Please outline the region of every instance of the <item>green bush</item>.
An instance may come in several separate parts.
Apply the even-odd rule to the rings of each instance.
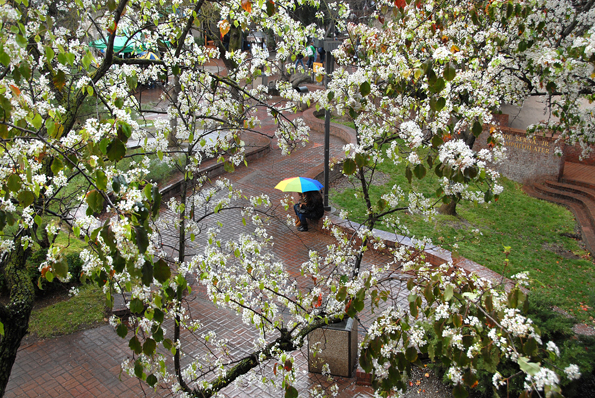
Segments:
[[[40,264],[44,262],[47,254],[47,249],[36,249],[31,255],[27,261],[27,272],[31,281],[34,286],[35,292],[37,296],[43,296],[61,290],[68,290],[69,286],[78,285],[83,263],[78,254],[79,253],[69,253],[65,256],[68,263],[68,269],[72,276],[69,282],[63,283],[56,277],[51,283],[45,279],[41,279],[41,273],[39,269]],[[5,295],[10,293],[3,272],[0,272],[0,294]]]
[[[581,373],[581,379],[573,381],[563,378],[560,383],[564,397],[569,398],[586,398],[593,397],[595,382],[594,370],[595,364],[595,338],[578,335],[571,330],[576,323],[576,319],[564,315],[554,310],[551,302],[546,295],[539,293],[531,293],[529,297],[530,304],[526,316],[533,320],[534,324],[541,334],[544,347],[550,341],[556,344],[560,352],[558,364],[562,370],[570,364],[575,364],[579,366]],[[500,397],[517,397],[523,390],[524,378],[520,377],[511,378],[508,385],[508,394],[505,385],[498,390],[493,387],[492,381],[493,373],[481,369],[477,374],[479,385],[471,391],[471,396],[475,398]],[[505,379],[519,372],[519,368],[517,364],[511,361],[505,361],[497,364],[497,369]],[[438,374],[444,375],[448,369],[440,364],[435,364],[434,367]],[[563,375],[563,370],[558,374]]]

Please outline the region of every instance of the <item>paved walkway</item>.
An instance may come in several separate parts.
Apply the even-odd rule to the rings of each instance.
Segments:
[[[41,342],[20,348],[5,397],[56,397],[167,396],[165,389],[155,392],[137,380],[120,373],[120,362],[131,354],[126,341],[119,338],[111,326],[108,325]],[[272,188],[278,181],[288,176],[302,175],[323,160],[323,135],[314,132],[306,147],[297,149],[291,156],[283,156],[275,146],[268,156],[250,163],[248,168],[242,166],[235,173],[224,175],[229,178],[248,195],[266,193],[276,203],[284,194]],[[229,339],[233,351],[240,353],[250,350],[255,333],[243,324],[238,316],[215,306],[207,299],[204,290],[197,286],[193,289],[190,306],[193,313],[201,322],[205,330],[214,330]],[[297,275],[301,263],[308,258],[308,252],[312,249],[326,251],[326,245],[331,243],[331,238],[316,231],[298,233],[284,223],[285,211],[281,208],[277,212],[279,220],[274,220],[269,230],[275,241],[275,253],[285,264],[290,274]],[[230,397],[244,396],[249,397],[281,396],[281,392],[257,386],[242,386],[225,390],[224,395]],[[304,393],[313,386],[327,383],[323,377],[305,372],[306,364],[302,355],[298,361],[300,371],[296,386]],[[373,395],[370,388],[355,385],[355,379],[338,379],[341,397],[367,397]],[[225,225],[224,234],[231,238],[239,233],[242,226],[236,215],[224,213],[220,219]],[[331,141],[331,156],[340,157],[344,142],[333,137]],[[369,252],[365,257],[366,264],[387,261],[381,254]],[[188,347],[186,360],[200,356],[203,348],[197,345]],[[266,120],[261,130],[265,133],[270,133],[275,129],[271,120]]]

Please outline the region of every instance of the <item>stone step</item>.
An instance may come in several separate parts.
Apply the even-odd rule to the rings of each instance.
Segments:
[[[524,185],[523,190],[530,196],[562,205],[568,208],[574,215],[580,228],[583,241],[588,251],[593,255],[595,255],[595,231],[593,227],[592,218],[589,214],[582,201],[575,197],[571,198],[565,195],[563,191],[558,191],[556,192],[550,188],[549,189],[542,183],[538,183],[534,185]],[[540,186],[541,190],[536,189],[536,185]]]

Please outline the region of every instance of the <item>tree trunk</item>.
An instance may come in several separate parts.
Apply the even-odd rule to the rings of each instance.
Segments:
[[[453,199],[451,199],[449,203],[443,203],[440,207],[438,211],[440,214],[456,216],[457,215],[456,210],[457,201]]]
[[[10,303],[5,307],[0,307],[0,319],[4,326],[4,336],[0,336],[0,396],[4,395],[11,371],[13,365],[22,339],[27,332],[29,319],[33,305],[34,299],[34,289],[26,269],[26,261],[31,252],[31,249],[23,250],[20,237],[15,243],[15,249],[10,255],[7,261],[4,271],[5,277],[10,288]]]

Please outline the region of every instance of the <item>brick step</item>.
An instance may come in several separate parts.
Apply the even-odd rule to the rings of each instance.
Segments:
[[[531,185],[524,185],[523,188],[524,192],[530,196],[543,200],[559,204],[568,208],[574,215],[580,228],[583,241],[588,251],[593,255],[595,255],[595,232],[590,218],[587,214],[587,211],[582,203],[575,201],[569,200],[562,195],[554,196],[556,195],[549,195],[542,193],[535,189],[535,186]]]
[[[595,202],[587,196],[582,195],[582,193],[575,193],[579,189],[569,190],[571,189],[565,190],[555,186],[553,187],[544,182],[538,182],[533,185],[534,189],[542,194],[553,197],[562,199],[573,202],[582,207],[585,215],[589,221],[589,226],[592,230],[595,225]]]
[[[577,180],[567,176],[564,176],[561,178],[561,182],[566,184],[578,186],[588,188],[594,190],[595,190],[595,184],[588,182],[580,180]]]
[[[560,182],[553,180],[546,180],[542,182],[551,188],[569,192],[579,195],[583,196],[595,202],[595,187],[589,187],[575,184]]]

